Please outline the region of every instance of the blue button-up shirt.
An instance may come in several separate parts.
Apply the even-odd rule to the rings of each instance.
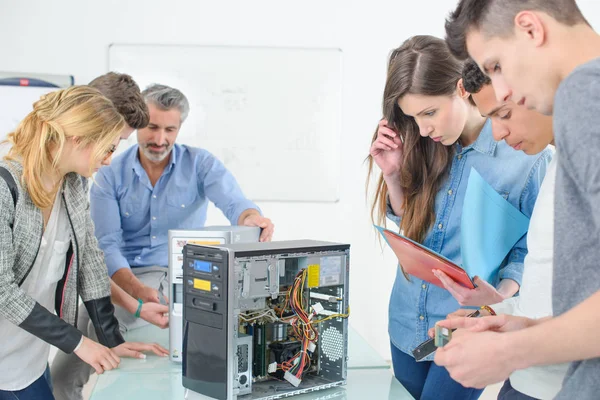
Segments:
[[[435,205],[436,219],[434,225],[424,240],[423,245],[441,254],[461,266],[460,239],[460,228],[462,208],[470,171],[473,166],[486,181],[513,205],[530,218],[543,179],[553,153],[548,149],[538,155],[530,156],[513,149],[504,142],[494,142],[492,135],[491,122],[488,120],[475,143],[466,147],[455,144],[456,150],[448,177],[436,197]],[[389,332],[392,344],[403,352],[412,355],[412,350],[428,338],[427,331],[448,314],[461,307],[448,291],[413,277],[408,281],[398,267],[389,307]],[[500,271],[497,279],[513,279],[520,285],[523,269],[523,261],[527,252],[525,236],[513,248],[509,254],[505,265]],[[402,219],[394,215],[388,202],[388,218],[399,225]],[[433,354],[425,359],[432,360]]]
[[[212,154],[202,149],[175,144],[169,162],[160,178],[153,187],[147,174],[138,159],[138,145],[133,146],[114,159],[110,166],[103,167],[98,172],[90,192],[91,215],[95,225],[95,234],[103,251],[110,276],[122,268],[158,265],[167,267],[168,263],[168,229],[198,229],[205,225],[208,201],[212,201],[225,215],[233,225],[237,224],[240,216],[246,209],[259,209],[254,203],[245,198],[233,175]]]

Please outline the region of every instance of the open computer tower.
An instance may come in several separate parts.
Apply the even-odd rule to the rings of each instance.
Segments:
[[[277,399],[334,387],[345,384],[347,374],[349,294],[349,245],[307,240],[295,241],[207,246],[187,244],[184,249],[184,279],[183,385],[187,390],[186,399],[255,400]]]
[[[183,319],[183,249],[186,244],[216,245],[232,243],[258,242],[261,228],[244,226],[209,226],[195,230],[169,230],[169,276],[171,300],[169,306],[169,351],[171,361],[182,362],[182,341]]]

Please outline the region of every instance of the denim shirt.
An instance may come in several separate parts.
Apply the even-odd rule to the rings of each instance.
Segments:
[[[470,171],[473,166],[491,186],[525,215],[530,217],[543,179],[552,156],[551,150],[547,149],[537,155],[529,156],[520,151],[516,151],[504,142],[494,142],[492,135],[491,123],[488,119],[475,143],[466,147],[455,144],[455,151],[448,178],[436,196],[435,205],[436,221],[422,244],[461,265],[460,240],[460,228],[462,208]],[[403,352],[412,355],[412,350],[428,338],[427,331],[444,318],[461,307],[448,291],[411,276],[409,282],[398,267],[396,279],[392,291],[389,308],[389,333],[392,344]],[[497,285],[501,279],[511,279],[521,284],[524,257],[527,253],[525,236],[512,249],[498,275]],[[399,226],[401,219],[393,213],[388,201],[387,217]],[[425,359],[432,360],[433,354]]]
[[[167,267],[168,263],[168,229],[198,229],[204,227],[209,199],[224,213],[232,224],[236,225],[241,214],[248,209],[259,209],[254,203],[245,198],[235,179],[222,163],[206,150],[175,144],[172,150],[170,162],[159,179],[153,187],[138,158],[138,145],[133,146],[120,155],[108,166],[101,168],[96,175],[94,183],[90,191],[90,209],[100,247],[103,251],[110,276],[122,268],[158,265]]]

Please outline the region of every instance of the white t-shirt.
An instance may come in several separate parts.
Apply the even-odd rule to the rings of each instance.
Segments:
[[[53,206],[47,226],[42,237],[40,248],[31,271],[21,286],[22,290],[51,312],[54,310],[55,296],[58,281],[62,278],[65,269],[66,257],[70,242],[70,232],[67,215],[59,192]],[[50,345],[0,316],[0,381],[0,390],[11,391],[21,390],[29,386],[43,374],[47,366]]]
[[[491,306],[497,313],[509,314],[538,319],[553,315],[552,303],[554,212],[554,194],[558,155],[555,153],[539,191],[530,222],[527,238],[528,253],[524,261],[524,271],[519,296],[508,299],[501,303]],[[510,377],[510,381],[513,388],[522,393],[538,399],[553,399],[561,389],[561,385],[569,364],[538,366],[514,372]]]

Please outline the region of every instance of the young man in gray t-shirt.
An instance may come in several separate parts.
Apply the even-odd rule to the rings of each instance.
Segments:
[[[481,319],[455,319],[439,323],[450,328],[472,328],[456,335],[448,345],[437,351],[435,362],[446,367],[452,377],[466,386],[481,387],[504,380],[514,370],[539,365],[573,361],[557,399],[585,399],[598,398],[600,391],[600,342],[597,338],[600,331],[600,162],[595,160],[600,151],[600,38],[589,25],[573,0],[461,0],[458,7],[450,16],[446,23],[447,42],[453,53],[460,58],[471,56],[490,77],[499,101],[510,100],[554,117],[554,130],[559,157],[556,182],[553,296],[554,317],[540,320],[507,316],[489,317]]]

